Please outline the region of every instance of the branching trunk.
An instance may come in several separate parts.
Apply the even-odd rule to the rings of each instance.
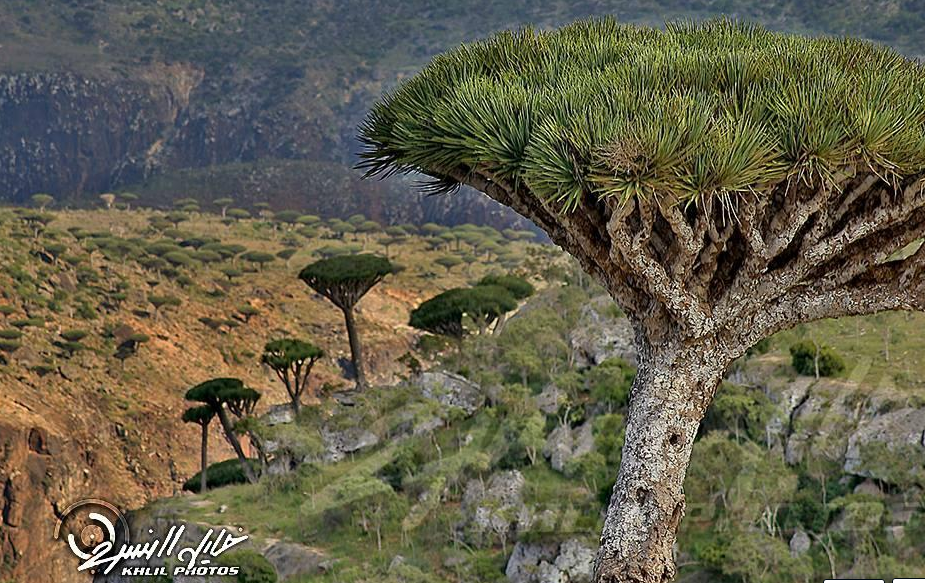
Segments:
[[[242,467],[242,470],[247,480],[251,483],[257,483],[257,478],[251,466],[235,433],[227,411],[223,405],[217,409],[217,414],[227,439],[236,453]]]
[[[356,376],[357,388],[361,390],[368,387],[365,375],[361,344],[353,310],[351,307],[350,309],[343,309],[351,352],[352,362]]]
[[[621,466],[608,509],[596,564],[596,582],[601,583],[662,583],[670,581],[675,574],[672,550],[680,522],[685,512],[684,480],[698,428],[729,361],[727,355],[716,352],[708,342],[693,348],[645,350],[641,352],[638,373],[633,386]]]

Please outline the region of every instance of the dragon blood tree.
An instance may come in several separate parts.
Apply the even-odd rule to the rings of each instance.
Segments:
[[[367,385],[361,341],[355,318],[354,309],[359,300],[386,276],[394,272],[395,268],[386,258],[371,254],[360,254],[356,255],[343,255],[320,260],[305,267],[299,274],[299,278],[315,291],[329,300],[343,312],[358,389],[365,389]]]
[[[440,56],[375,106],[362,128],[368,174],[419,172],[433,177],[432,187],[443,193],[468,184],[531,219],[605,286],[633,324],[640,361],[630,406],[622,462],[607,513],[595,568],[597,582],[663,582],[673,578],[672,546],[685,509],[683,482],[696,432],[728,365],[763,337],[798,324],[823,318],[925,308],[925,246],[917,246],[925,228],[925,69],[888,49],[852,39],[810,38],[773,33],[755,26],[724,21],[668,25],[665,30],[621,25],[612,20],[594,20],[547,32],[507,32]]]

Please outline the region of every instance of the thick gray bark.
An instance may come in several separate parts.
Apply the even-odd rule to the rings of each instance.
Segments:
[[[641,353],[638,371],[633,386],[621,466],[608,509],[595,568],[597,583],[663,583],[671,580],[675,574],[672,550],[679,524],[685,512],[684,479],[690,460],[693,443],[702,419],[728,364],[728,356],[717,352],[709,343],[690,348],[647,349]]]
[[[664,192],[659,197],[602,198],[590,190],[566,212],[552,200],[535,196],[524,182],[515,183],[496,175],[487,167],[460,167],[431,175],[471,186],[532,220],[607,289],[634,324],[642,361],[632,399],[623,462],[605,524],[597,566],[597,582],[664,582],[675,576],[670,552],[684,508],[682,484],[690,456],[691,440],[727,365],[762,338],[796,325],[822,319],[895,310],[925,310],[925,245],[915,245],[925,234],[925,174],[900,178],[848,163],[826,181],[791,178],[727,197],[708,191],[691,206]]]
[[[351,352],[352,361],[356,377],[357,388],[361,390],[368,386],[365,375],[363,358],[361,344],[353,310],[352,307],[343,309]]]

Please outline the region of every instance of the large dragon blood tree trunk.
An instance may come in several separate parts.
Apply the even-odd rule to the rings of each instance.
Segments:
[[[438,192],[467,184],[533,221],[606,288],[630,319],[636,335],[639,366],[631,394],[622,461],[607,511],[595,567],[596,583],[665,583],[676,575],[672,549],[685,511],[684,481],[697,430],[729,365],[762,338],[784,329],[823,318],[925,308],[925,180],[925,70],[891,51],[856,41],[793,37],[727,21],[669,26],[664,30],[628,27],[606,20],[583,22],[552,32],[504,33],[439,58],[375,107],[363,128],[365,166],[371,174],[416,171],[432,176]]]

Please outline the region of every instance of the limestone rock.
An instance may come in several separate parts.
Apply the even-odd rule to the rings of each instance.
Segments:
[[[273,541],[262,550],[262,554],[275,568],[279,576],[279,581],[285,581],[289,578],[320,574],[323,570],[321,565],[326,557],[315,549],[300,544],[278,541]]]
[[[287,403],[283,404],[275,404],[270,406],[268,411],[261,417],[265,425],[270,426],[287,423],[292,423],[295,418],[294,413],[290,404]]]
[[[560,543],[526,543],[521,541],[516,544],[509,559],[505,572],[510,583],[590,583],[592,575],[595,552],[592,547],[577,539],[568,539]]]
[[[533,397],[538,408],[546,415],[554,415],[558,412],[560,403],[565,396],[561,389],[552,382],[544,387],[541,393]]]
[[[543,448],[543,455],[549,459],[552,468],[560,472],[565,472],[567,464],[572,460],[592,451],[594,447],[594,441],[592,424],[588,422],[578,427],[573,429],[566,425],[560,425],[549,434]]]
[[[428,371],[420,374],[414,382],[420,389],[425,398],[434,400],[447,407],[457,407],[463,410],[466,415],[472,415],[481,407],[485,400],[485,396],[479,385],[460,375],[443,371]]]
[[[569,342],[576,367],[587,367],[597,365],[609,358],[614,357],[622,358],[632,365],[636,365],[635,335],[627,318],[613,315],[612,310],[615,305],[609,296],[603,295],[592,299],[582,310],[578,323],[569,335]]]
[[[925,456],[925,409],[904,408],[878,415],[860,424],[848,440],[844,466],[846,473],[882,480],[888,482],[890,478],[885,467],[875,458],[869,448],[881,443],[886,449],[900,457],[905,457],[918,451],[918,455]]]
[[[373,447],[379,443],[378,435],[362,428],[357,427],[340,430],[333,430],[326,428],[321,431],[325,449],[323,456],[325,461],[334,462],[344,459],[346,454]]]
[[[811,546],[811,540],[807,533],[801,530],[797,530],[791,538],[789,545],[791,556],[796,557],[800,556],[808,552]]]
[[[532,521],[528,510],[523,502],[522,495],[526,480],[520,471],[514,470],[493,474],[486,484],[476,479],[470,480],[466,487],[461,504],[463,519],[457,527],[467,539],[476,545],[486,544],[501,537],[510,537],[518,531],[527,528]]]

